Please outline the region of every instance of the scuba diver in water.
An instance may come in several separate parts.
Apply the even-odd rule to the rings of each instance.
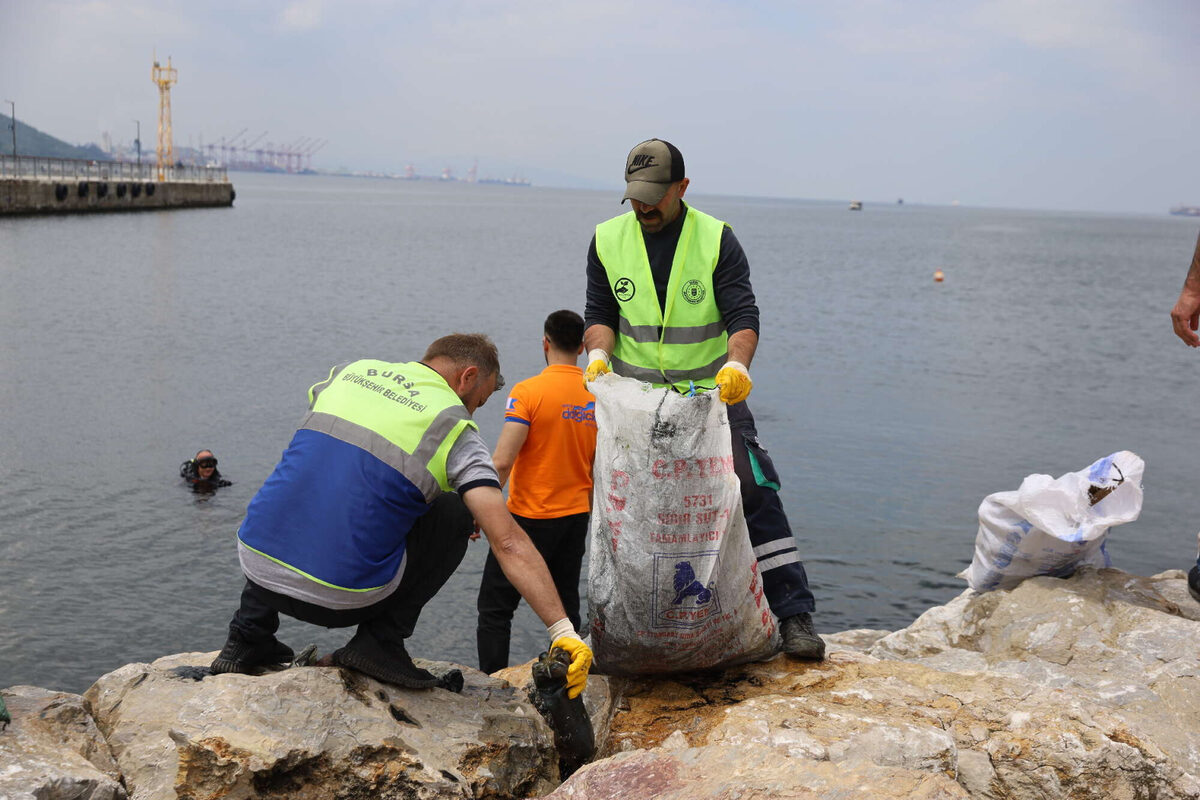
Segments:
[[[230,481],[223,479],[217,468],[217,459],[211,451],[205,449],[199,451],[194,458],[180,465],[180,476],[197,492],[211,492],[218,488],[233,485]]]

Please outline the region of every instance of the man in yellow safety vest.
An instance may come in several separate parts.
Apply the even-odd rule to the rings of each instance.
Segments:
[[[211,666],[212,673],[247,673],[293,659],[292,649],[275,638],[280,613],[323,627],[358,627],[349,642],[331,655],[333,663],[406,688],[430,688],[440,681],[414,664],[405,647],[424,605],[437,593],[462,560],[476,520],[510,580],[547,627],[550,641],[573,656],[567,679],[569,697],[576,697],[584,687],[592,656],[564,610],[544,560],[505,507],[497,472],[471,415],[503,384],[495,345],[482,334],[451,334],[433,342],[420,361],[401,362],[361,359],[335,368],[309,391],[309,410],[276,468],[253,498],[238,533],[239,558],[246,583],[224,647]]]
[[[822,660],[826,646],[813,630],[811,614],[816,605],[778,494],[779,478],[772,461],[758,441],[754,420],[745,402],[752,386],[748,370],[758,343],[759,316],[745,255],[730,226],[682,202],[689,183],[680,151],[667,141],[652,139],[636,145],[627,157],[625,178],[632,211],[599,224],[588,253],[585,321],[586,381],[609,371],[682,391],[715,390],[728,406],[735,469],[741,484],[744,513],[766,595],[773,613],[779,618],[784,652],[797,659]]]

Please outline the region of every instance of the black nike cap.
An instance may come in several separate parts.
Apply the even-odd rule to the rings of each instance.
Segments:
[[[632,198],[648,205],[655,205],[662,200],[669,186],[685,177],[684,160],[679,150],[669,142],[655,138],[639,143],[629,152],[625,173],[627,189],[621,202]]]

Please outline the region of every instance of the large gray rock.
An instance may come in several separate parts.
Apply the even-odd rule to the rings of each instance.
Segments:
[[[952,779],[944,775],[865,763],[835,764],[793,759],[777,750],[754,747],[714,746],[699,748],[658,748],[619,754],[598,765],[583,769],[549,796],[546,800],[718,800],[850,800],[967,800],[970,796]]]
[[[1200,605],[1189,597],[1182,571],[1142,579],[1113,570],[1082,570],[1069,580],[1034,578],[1009,591],[964,594],[896,633],[860,629],[827,636],[829,659],[816,664],[779,658],[722,672],[612,681],[594,675],[585,698],[602,756],[559,786],[550,730],[525,699],[528,666],[488,677],[464,667],[465,692],[404,691],[334,667],[300,668],[262,676],[202,676],[213,654],[188,654],[122,668],[98,681],[85,696],[95,726],[77,697],[19,686],[4,693],[15,722],[0,738],[0,798],[68,799],[181,798],[188,800],[267,798],[512,798],[542,796],[588,800],[633,798],[871,800],[1200,800]]]
[[[1074,800],[1195,800],[1200,797],[1200,662],[1196,658],[1200,608],[1186,596],[1182,572],[1142,579],[1112,570],[1084,570],[1069,580],[1035,578],[1008,592],[968,593],[922,617],[908,629],[886,636],[870,630],[831,636],[829,660],[815,665],[779,659],[713,674],[629,682],[612,723],[612,756],[583,768],[550,796],[556,798],[635,797],[637,793],[620,794],[622,785],[642,787],[642,796],[704,798],[970,797],[985,800],[1069,799]]]
[[[1027,580],[1011,590],[978,594],[968,591],[947,605],[928,611],[908,628],[881,639],[868,652],[879,658],[903,660],[944,670],[983,671],[990,675],[1010,677],[1037,687],[1061,689],[1084,706],[1117,714],[1141,739],[1155,742],[1168,758],[1200,776],[1200,606],[1186,594],[1186,575],[1178,570],[1145,579],[1116,570],[1084,568],[1069,579],[1042,577]]]
[[[126,666],[99,679],[85,696],[122,772],[132,800],[164,800],[178,798],[415,798],[511,798],[542,795],[557,783],[557,767],[550,729],[517,688],[473,670],[464,670],[466,685],[461,695],[441,689],[411,691],[380,683],[354,672],[333,667],[294,668],[260,676],[227,674],[197,679],[216,654],[191,654]]]
[[[0,731],[0,798],[7,800],[122,800],[126,795],[115,760],[85,706],[82,696],[27,686],[15,686],[0,692],[12,717],[11,725]]]

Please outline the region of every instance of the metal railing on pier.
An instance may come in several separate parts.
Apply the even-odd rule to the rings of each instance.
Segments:
[[[155,163],[149,162],[138,164],[134,162],[0,155],[0,179],[114,181],[156,181],[158,171]],[[212,167],[180,165],[164,168],[164,181],[219,183],[229,182],[225,166]]]

